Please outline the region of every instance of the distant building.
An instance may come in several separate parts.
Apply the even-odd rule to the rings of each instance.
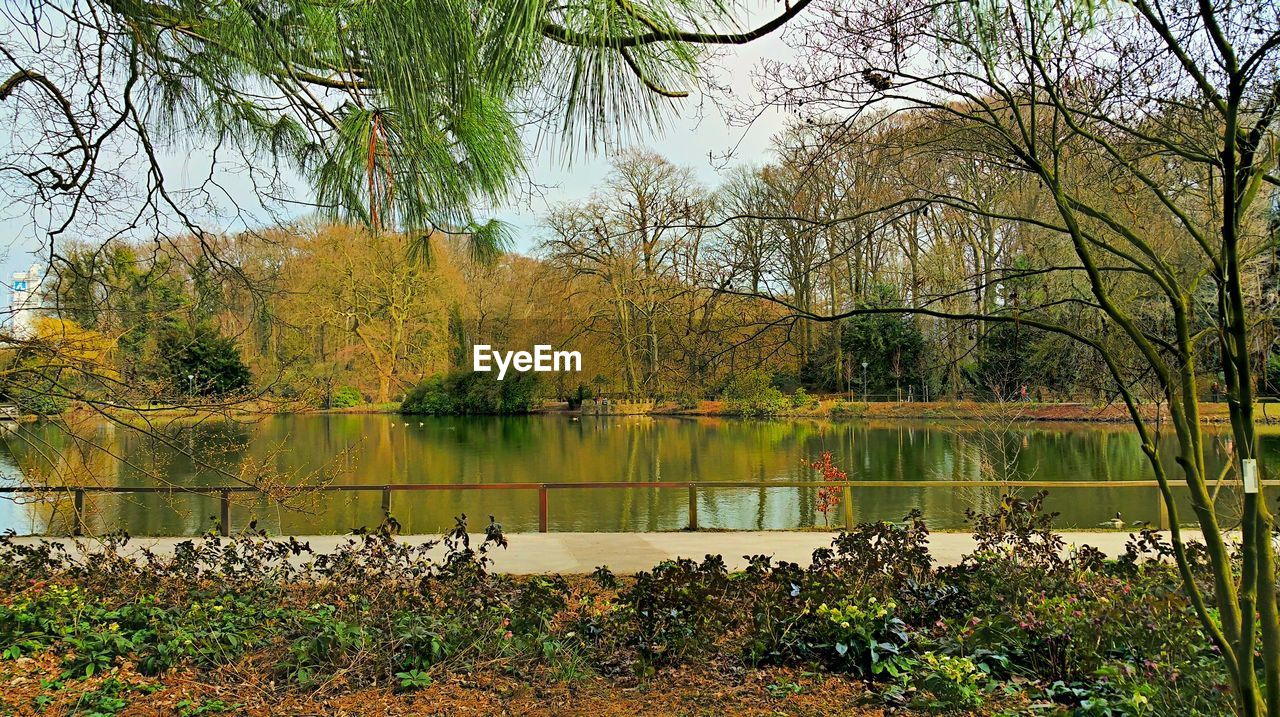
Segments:
[[[12,273],[11,278],[11,289],[9,311],[11,332],[15,339],[29,339],[34,333],[37,313],[40,308],[40,288],[43,277],[43,266],[34,263],[28,270]]]

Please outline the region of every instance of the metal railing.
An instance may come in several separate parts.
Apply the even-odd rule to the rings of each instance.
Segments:
[[[391,514],[393,492],[429,491],[512,490],[537,491],[539,532],[548,533],[549,493],[556,490],[589,489],[686,489],[688,493],[688,530],[698,530],[698,491],[704,489],[752,489],[841,487],[843,494],[843,515],[846,529],[854,527],[853,488],[885,488],[908,489],[933,488],[1035,488],[1042,489],[1081,488],[1140,488],[1155,489],[1159,512],[1158,528],[1169,528],[1168,513],[1156,480],[1114,481],[996,481],[992,480],[958,481],[927,480],[917,481],[856,481],[757,481],[751,482],[709,481],[593,482],[493,483],[449,484],[411,483],[397,484],[290,486],[290,490],[302,492],[381,492],[381,509],[386,516]],[[83,536],[85,524],[85,499],[88,494],[194,494],[220,497],[219,528],[222,536],[231,535],[231,495],[245,493],[267,493],[264,489],[252,486],[16,486],[0,487],[0,494],[72,495],[74,509],[73,536]],[[1280,486],[1280,480],[1260,481],[1264,486]]]

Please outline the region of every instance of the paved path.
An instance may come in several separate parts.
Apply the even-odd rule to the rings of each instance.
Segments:
[[[721,554],[731,569],[745,568],[745,555],[766,554],[778,559],[808,565],[813,549],[829,546],[832,538],[830,533],[776,531],[742,532],[607,533],[509,533],[509,549],[493,551],[495,571],[517,574],[559,573],[583,575],[604,564],[617,573],[632,573],[650,568],[664,559],[683,557],[700,559],[707,554]],[[960,533],[935,533],[930,536],[930,550],[939,564],[954,564],[973,549],[972,536]],[[1123,554],[1128,532],[1063,532],[1068,547],[1088,544],[1113,557]],[[148,547],[160,555],[171,553],[174,546],[191,538],[134,538],[129,545],[134,548]],[[348,536],[298,536],[317,552],[330,552]],[[413,544],[436,540],[436,536],[403,536],[400,540]],[[1184,539],[1199,538],[1197,531],[1184,530]],[[18,538],[18,542],[33,542],[40,538]],[[83,543],[91,549],[95,541],[87,538]],[[70,543],[70,538],[50,539]]]

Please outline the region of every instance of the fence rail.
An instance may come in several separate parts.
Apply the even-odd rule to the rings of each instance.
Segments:
[[[929,480],[915,481],[856,481],[757,481],[751,482],[709,481],[487,483],[451,484],[414,483],[391,484],[291,486],[290,490],[322,492],[381,492],[383,513],[391,514],[393,492],[479,490],[522,490],[537,491],[539,532],[548,532],[548,494],[555,490],[592,489],[686,489],[688,493],[688,530],[699,530],[697,499],[698,491],[704,489],[747,489],[840,487],[843,491],[843,510],[846,529],[854,525],[852,490],[856,488],[883,488],[906,489],[931,488],[1101,488],[1159,489],[1159,482],[1154,480],[1116,481],[996,481],[992,480],[958,481]],[[73,536],[83,535],[85,520],[85,499],[87,494],[186,494],[219,496],[220,533],[228,537],[231,532],[231,495],[235,494],[268,492],[256,486],[112,486],[76,485],[72,486],[0,486],[0,494],[72,495],[74,510]],[[1167,510],[1157,491],[1160,518],[1158,528],[1169,528]],[[1263,486],[1280,486],[1280,480],[1263,480]]]

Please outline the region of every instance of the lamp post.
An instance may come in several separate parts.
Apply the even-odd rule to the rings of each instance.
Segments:
[[[194,374],[188,374],[187,378],[189,383],[189,396],[194,396]]]
[[[866,403],[867,401],[867,373],[868,361],[862,361],[861,364],[863,371],[863,402]]]

